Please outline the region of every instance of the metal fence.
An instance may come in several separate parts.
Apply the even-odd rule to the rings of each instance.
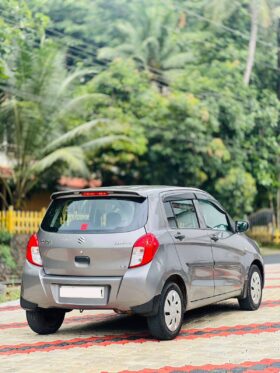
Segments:
[[[280,244],[280,230],[276,228],[274,212],[271,208],[262,208],[255,212],[249,216],[250,228],[248,234],[254,239],[262,243],[271,243]]]
[[[248,233],[250,237],[251,237],[257,241],[264,243],[271,243],[280,244],[280,230],[278,229],[274,229],[269,225],[267,226],[255,226],[251,227]]]

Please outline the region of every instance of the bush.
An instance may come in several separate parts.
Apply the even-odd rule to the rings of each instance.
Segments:
[[[0,260],[8,270],[14,270],[16,267],[16,263],[11,253],[11,251],[10,246],[4,244],[0,244]]]
[[[12,236],[11,235],[11,234],[5,231],[0,231],[0,279],[7,279],[7,277],[16,270],[17,266],[16,261],[12,253],[11,247],[10,245]]]
[[[1,244],[6,245],[10,245],[10,243],[12,236],[9,232],[5,231],[0,231],[0,246]]]

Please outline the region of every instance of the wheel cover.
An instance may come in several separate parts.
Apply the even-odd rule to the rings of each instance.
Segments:
[[[173,332],[176,331],[180,324],[181,319],[182,315],[182,310],[181,299],[179,295],[176,290],[170,290],[167,295],[165,300],[164,309],[164,316],[166,325],[169,330]]]
[[[261,279],[259,273],[255,271],[255,273],[254,271],[251,278],[250,285],[251,297],[255,305],[256,305],[259,303],[261,296],[262,290]]]

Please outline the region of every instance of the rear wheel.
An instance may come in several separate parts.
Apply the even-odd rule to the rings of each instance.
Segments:
[[[259,307],[261,303],[262,297],[262,277],[261,273],[259,269],[256,265],[252,265],[249,271],[248,277],[247,288],[247,293],[246,298],[242,299],[239,299],[239,304],[241,309],[246,310],[257,310]]]
[[[179,333],[182,325],[184,310],[184,301],[181,289],[179,287],[176,283],[168,283],[164,288],[160,297],[158,314],[147,318],[148,326],[151,334],[156,338],[162,340],[169,340],[175,338]]]
[[[26,316],[29,327],[35,332],[39,334],[50,334],[54,333],[59,329],[63,322],[65,314],[65,310],[55,309],[37,309],[32,311],[26,311]]]

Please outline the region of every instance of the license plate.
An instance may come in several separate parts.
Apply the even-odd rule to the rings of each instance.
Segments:
[[[105,291],[104,287],[92,286],[60,286],[60,297],[63,298],[88,298],[88,299],[92,298],[99,299],[103,299]]]

